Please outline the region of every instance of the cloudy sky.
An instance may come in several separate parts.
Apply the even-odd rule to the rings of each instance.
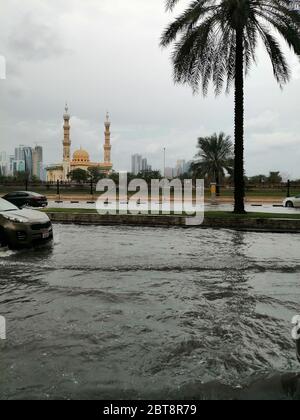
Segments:
[[[82,146],[88,150],[93,160],[103,160],[103,123],[106,111],[110,111],[112,122],[113,160],[115,169],[130,170],[130,156],[134,153],[144,154],[156,169],[163,166],[163,148],[167,147],[167,166],[174,166],[177,159],[190,159],[194,156],[197,138],[221,130],[233,135],[233,100],[231,95],[215,98],[212,93],[206,98],[194,96],[188,87],[174,86],[169,51],[160,49],[159,40],[162,30],[173,16],[165,13],[163,0],[0,0],[1,7],[0,26],[0,54],[7,58],[7,80],[0,80],[1,113],[0,118],[1,139],[0,149],[11,153],[18,144],[40,144],[44,147],[46,164],[62,161],[62,117],[65,101],[68,102],[72,119],[72,144],[73,150]],[[252,69],[251,76],[247,79],[246,98],[246,144],[247,174],[267,173],[272,170],[280,170],[285,176],[300,177],[300,121],[299,114],[300,68],[297,59],[287,52],[293,72],[292,82],[281,91],[272,77],[272,72],[267,56],[260,50],[258,56],[258,66]]]

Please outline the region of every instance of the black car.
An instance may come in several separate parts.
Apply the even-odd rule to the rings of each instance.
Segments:
[[[22,208],[26,206],[34,207],[38,208],[45,207],[48,205],[47,197],[44,196],[33,192],[23,191],[19,191],[17,192],[13,192],[6,195],[2,198],[9,202],[13,204],[19,208]]]

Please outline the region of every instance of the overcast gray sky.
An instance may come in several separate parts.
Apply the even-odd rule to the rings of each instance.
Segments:
[[[188,87],[174,86],[172,79],[172,69],[170,61],[170,51],[159,49],[159,38],[164,27],[173,16],[165,13],[163,0],[0,0],[1,7],[0,24],[0,53],[7,59],[7,80],[0,80],[1,116],[1,140],[0,149],[12,153],[15,146],[22,144],[32,145],[36,142],[44,147],[46,164],[62,161],[62,117],[65,101],[68,101],[71,115],[73,151],[81,146],[88,150],[93,160],[103,160],[103,123],[106,110],[110,111],[112,122],[113,161],[115,169],[130,170],[130,158],[132,153],[143,153],[155,168],[162,168],[163,148],[167,147],[167,166],[174,166],[177,159],[189,159],[193,158],[198,137],[222,130],[233,136],[233,96],[222,95],[216,99],[212,93],[206,98],[194,96]],[[284,175],[300,178],[300,124],[299,111],[300,69],[299,62],[287,51],[293,71],[293,79],[282,92],[274,80],[268,59],[261,49],[258,55],[258,66],[253,68],[246,84],[246,167],[248,176],[280,169]],[[188,2],[182,0],[183,7]],[[175,10],[175,14],[180,11],[180,7]]]

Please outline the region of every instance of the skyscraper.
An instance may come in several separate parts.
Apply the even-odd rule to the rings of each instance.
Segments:
[[[0,175],[5,176],[9,175],[8,174],[8,171],[9,167],[8,160],[6,152],[0,152]]]
[[[25,146],[23,145],[18,146],[20,147],[15,148],[15,154],[14,158],[17,162],[18,161],[24,160],[24,148]]]
[[[13,176],[14,174],[14,163],[15,157],[14,155],[10,155],[8,159],[8,174],[9,176]]]
[[[148,165],[147,160],[148,159],[144,158],[142,160],[142,172],[147,172],[148,170]]]
[[[138,154],[136,154],[132,156],[132,161],[131,170],[132,174],[137,175],[142,171],[142,156]]]
[[[26,169],[25,160],[14,160],[13,163],[13,175],[15,175],[22,172],[24,173]]]
[[[175,172],[176,170],[176,176],[180,176],[184,174],[185,173],[185,169],[186,161],[184,160],[178,160],[177,162]]]
[[[25,167],[25,171],[28,175],[30,179],[31,178],[33,173],[33,149],[30,147],[24,147]]]
[[[25,155],[24,150],[25,146],[23,145],[18,146],[20,147],[15,148],[14,159],[12,162],[12,175],[16,175],[19,172],[25,172],[26,167],[25,160]]]
[[[22,145],[18,146],[20,147],[15,148],[15,160],[16,164],[14,164],[14,173],[17,172],[25,172],[27,173],[29,177],[31,177],[33,173],[33,149],[30,147]]]
[[[44,176],[43,171],[44,173],[43,162],[43,150],[41,146],[36,146],[33,151],[32,156],[33,164],[33,168],[32,172],[34,176],[41,180],[42,180]]]

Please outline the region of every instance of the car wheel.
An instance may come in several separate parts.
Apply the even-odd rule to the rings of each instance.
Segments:
[[[289,208],[293,208],[294,206],[293,202],[291,201],[289,201],[286,203],[286,207]]]

